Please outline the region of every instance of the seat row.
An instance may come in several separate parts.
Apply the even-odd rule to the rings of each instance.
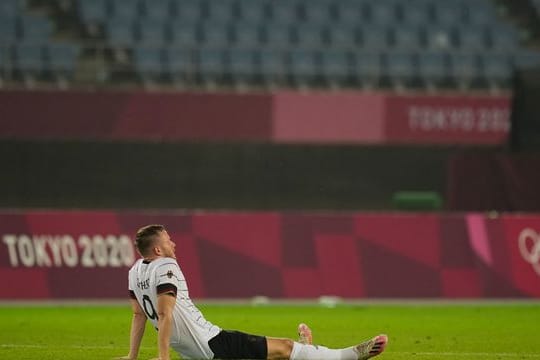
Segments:
[[[390,82],[396,81],[449,82],[471,82],[481,80],[499,83],[503,85],[511,79],[514,68],[530,66],[535,64],[540,65],[540,53],[521,52],[511,55],[504,53],[486,53],[482,54],[433,52],[415,53],[407,52],[312,51],[299,49],[286,51],[235,49],[206,49],[188,50],[181,48],[158,48],[136,47],[133,52],[133,63],[135,71],[144,78],[166,75],[179,78],[189,78],[195,76],[200,79],[219,81],[227,77],[233,81],[263,81],[287,78],[299,82],[309,82],[318,79],[338,82],[351,80],[376,82],[383,80]]]
[[[9,73],[21,73],[39,75],[45,73],[61,73],[68,77],[72,76],[75,70],[80,51],[80,47],[76,45],[67,43],[50,43],[46,45],[28,44],[19,44],[11,46],[0,46],[0,68],[4,73],[4,77]]]
[[[532,0],[532,4],[536,10],[538,17],[539,19],[540,17],[540,0]]]
[[[358,26],[337,25],[333,26],[299,24],[295,25],[285,25],[277,23],[258,24],[241,22],[233,24],[225,24],[206,22],[199,24],[175,22],[165,23],[153,20],[131,21],[117,19],[106,22],[105,38],[108,44],[114,47],[129,47],[139,43],[145,44],[183,46],[205,46],[226,45],[242,47],[267,46],[282,48],[295,47],[315,48],[322,47],[354,48],[359,47],[374,49],[390,47],[403,48],[457,49],[482,51],[492,49],[513,49],[519,46],[520,41],[518,32],[507,26],[467,26],[457,27],[425,26],[377,26],[362,24]]]
[[[41,16],[31,15],[9,16],[0,14],[0,44],[11,43],[22,41],[29,42],[36,42],[40,43],[47,42],[51,36],[53,29],[53,24],[48,18]]]
[[[77,0],[78,15],[85,23],[102,23],[111,18],[121,18],[131,20],[139,18],[147,18],[161,20],[172,19],[191,20],[207,19],[216,22],[252,21],[258,23],[266,21],[274,21],[292,23],[303,21],[317,23],[366,23],[393,24],[397,22],[413,24],[435,23],[444,25],[471,24],[477,25],[497,22],[497,16],[494,8],[489,0],[454,0],[450,1],[428,0],[381,0],[377,1],[359,0],[196,0]]]

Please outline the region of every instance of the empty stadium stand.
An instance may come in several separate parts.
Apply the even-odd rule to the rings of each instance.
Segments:
[[[44,14],[36,14],[29,12],[22,1],[16,0],[3,0],[0,4],[0,62],[1,70],[0,75],[2,84],[9,80],[13,79],[24,82],[27,86],[32,87],[35,82],[39,80],[53,81],[61,87],[65,87],[68,81],[74,74],[80,47],[77,43],[53,40],[54,24],[51,18]]]
[[[35,12],[31,1],[5,0],[0,5],[0,37],[2,77],[33,78],[73,78],[79,62],[84,69],[86,63],[100,64],[100,68],[94,70],[107,76],[95,77],[95,81],[158,83],[182,86],[263,86],[278,84],[285,87],[356,87],[373,86],[389,88],[466,89],[470,88],[491,89],[509,88],[515,67],[538,64],[540,51],[530,47],[524,31],[501,14],[498,0],[456,0],[451,2],[432,0],[190,0],[63,0],[70,5],[63,11]],[[71,38],[56,47],[58,31],[55,26],[67,18],[77,26],[71,29]],[[539,8],[538,0],[531,0],[531,4]],[[62,50],[65,56],[55,55]]]

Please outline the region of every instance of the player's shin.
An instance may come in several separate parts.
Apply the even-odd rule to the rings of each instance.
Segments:
[[[322,359],[329,360],[358,360],[358,355],[352,348],[338,349],[330,349],[326,347],[322,346],[310,345],[306,345],[295,342],[291,353],[290,360],[318,360]]]

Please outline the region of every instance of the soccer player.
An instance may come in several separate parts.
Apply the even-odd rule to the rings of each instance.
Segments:
[[[171,347],[179,353],[183,359],[321,359],[329,360],[338,359],[348,360],[367,359],[382,353],[388,341],[386,335],[380,335],[354,346],[340,349],[330,349],[326,347],[312,345],[312,332],[306,324],[300,324],[298,328],[300,340],[296,341],[283,338],[276,338],[253,335],[237,331],[224,330],[206,320],[202,314],[190,299],[185,278],[176,260],[175,245],[163,225],[149,225],[137,230],[135,245],[142,258],[137,260],[129,272],[129,288],[133,313],[130,335],[130,350],[128,355],[117,359],[133,360],[137,358],[147,318],[158,331],[158,342],[159,360],[170,360],[169,348]]]

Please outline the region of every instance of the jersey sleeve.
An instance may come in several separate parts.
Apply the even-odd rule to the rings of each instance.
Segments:
[[[159,266],[156,270],[156,286],[158,295],[166,293],[176,296],[177,292],[180,287],[180,284],[183,278],[183,276],[177,264],[172,262],[170,262]]]
[[[128,294],[130,299],[132,299],[136,300],[136,296],[134,291],[134,287],[132,283],[133,281],[133,268],[129,270],[128,277]]]

